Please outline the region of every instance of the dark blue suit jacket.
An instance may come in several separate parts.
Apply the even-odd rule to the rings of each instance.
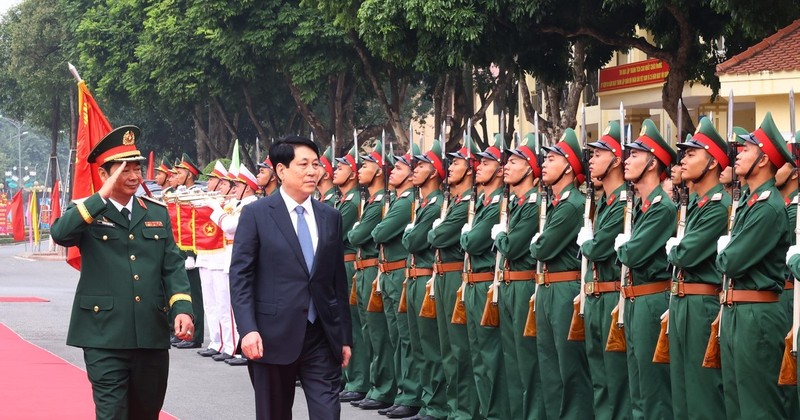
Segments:
[[[344,260],[341,216],[337,210],[312,199],[312,204],[318,231],[318,241],[312,271],[308,271],[302,251],[285,203],[280,193],[253,202],[243,208],[235,236],[230,271],[231,302],[239,332],[242,337],[253,331],[258,331],[263,339],[264,357],[255,361],[283,365],[293,363],[300,356],[305,337],[309,299],[313,299],[317,314],[316,323],[321,323],[334,357],[341,363],[343,345],[352,345],[352,334]]]

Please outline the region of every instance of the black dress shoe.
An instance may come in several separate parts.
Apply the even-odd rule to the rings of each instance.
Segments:
[[[360,403],[358,407],[365,410],[375,410],[389,407],[393,404],[371,399],[366,399]]]
[[[191,341],[183,341],[175,345],[176,348],[181,349],[186,349],[197,348],[201,347],[201,343],[199,343]]]
[[[366,397],[366,393],[362,393],[354,391],[344,391],[339,394],[339,398],[340,402],[346,402],[361,401]]]
[[[390,412],[396,409],[401,406],[395,405],[393,405],[387,408],[381,409],[380,409],[376,412],[381,415],[386,415]]]
[[[231,358],[235,357],[225,353],[221,353],[210,357],[215,361],[224,361],[229,359],[233,359]]]
[[[420,411],[420,407],[403,406],[399,406],[398,408],[387,413],[387,417],[392,418],[406,418],[414,416]]]
[[[172,346],[176,346],[178,344],[184,340],[182,340],[173,335],[171,335],[170,338],[170,343]]]
[[[198,352],[196,353],[204,357],[209,357],[214,356],[220,354],[217,350],[208,348],[208,349],[196,351]]]
[[[225,360],[225,363],[232,366],[245,366],[248,364],[248,360],[246,358],[240,357],[234,357],[229,359]]]
[[[366,401],[366,398],[361,398],[363,399],[355,400],[350,401],[350,404],[355,407],[358,407],[362,402]]]

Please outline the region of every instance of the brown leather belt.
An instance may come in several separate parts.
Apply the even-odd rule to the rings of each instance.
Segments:
[[[794,288],[794,282],[790,280],[786,280],[784,284],[784,290],[793,290]]]
[[[720,303],[729,305],[735,303],[774,303],[779,301],[779,297],[778,293],[771,291],[739,290],[728,290],[721,293],[720,298]]]
[[[650,295],[670,290],[670,280],[665,280],[634,286],[626,286],[622,288],[623,297],[627,299],[631,299],[642,296]]]
[[[503,279],[507,284],[512,281],[528,281],[533,280],[536,274],[536,270],[515,271],[511,271],[505,270],[507,271],[503,271]]]
[[[701,283],[687,283],[683,281],[672,281],[670,293],[674,296],[682,297],[688,295],[695,295],[718,296],[721,289],[720,285]]]
[[[406,261],[405,259],[399,260],[391,262],[383,263],[379,264],[379,271],[382,273],[386,273],[406,268]]]
[[[562,272],[547,272],[543,273],[543,276],[540,276],[537,281],[538,284],[543,284],[547,286],[551,283],[563,282],[572,281],[580,281],[581,271],[564,271]]]
[[[593,281],[585,283],[584,288],[584,293],[588,295],[599,295],[603,293],[614,292],[620,291],[621,286],[619,281],[607,281],[603,282],[599,281]]]
[[[450,272],[458,272],[463,271],[463,261],[456,261],[458,262],[438,263],[434,263],[435,271],[440,274]]]
[[[370,259],[366,259],[356,260],[355,262],[355,266],[356,270],[362,270],[366,268],[378,266],[379,262],[378,258],[372,258]]]
[[[356,254],[344,254],[344,262],[351,262],[356,261]]]
[[[494,280],[494,272],[484,272],[480,273],[462,273],[462,280],[470,284],[485,282],[492,281]]]
[[[424,277],[433,275],[433,270],[430,268],[418,268],[408,268],[406,272],[408,278],[415,279],[419,277]]]

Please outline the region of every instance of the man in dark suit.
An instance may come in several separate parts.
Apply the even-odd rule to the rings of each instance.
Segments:
[[[248,367],[255,394],[257,419],[291,420],[296,378],[300,378],[305,393],[311,419],[340,419],[339,393],[342,367],[349,362],[352,337],[345,272],[340,215],[338,211],[311,198],[316,187],[319,162],[319,149],[308,138],[292,136],[278,141],[270,149],[269,155],[281,184],[280,192],[257,201],[243,209],[236,233],[230,270],[231,300],[242,341],[242,351],[250,361]]]

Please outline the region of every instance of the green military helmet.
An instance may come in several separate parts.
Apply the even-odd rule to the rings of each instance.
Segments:
[[[553,146],[548,146],[543,148],[547,153],[551,152],[559,155],[565,157],[575,173],[577,181],[582,184],[585,180],[585,171],[583,165],[583,153],[576,134],[574,130],[570,128],[567,128],[562,135],[560,141]]]
[[[137,126],[127,125],[116,128],[104,136],[95,146],[90,152],[87,158],[88,163],[93,163],[99,166],[109,162],[129,162],[146,160],[146,157],[142,156],[140,151],[136,148],[135,143],[136,139],[140,137],[140,130]]]
[[[393,156],[395,163],[399,162],[404,164],[412,168],[412,160],[414,156],[421,154],[421,150],[417,144],[412,143],[411,152],[403,155],[399,155]]]
[[[432,164],[440,178],[440,179],[444,179],[445,175],[444,164],[442,160],[442,152],[444,147],[438,139],[436,139],[432,142],[430,150],[429,150],[423,154],[414,155],[414,159],[424,162]]]
[[[771,163],[778,169],[788,162],[794,166],[794,162],[787,148],[786,143],[780,131],[777,127],[772,117],[771,112],[767,112],[759,128],[752,133],[742,136],[745,141],[758,146],[768,157]]]
[[[589,147],[609,151],[613,153],[618,158],[622,158],[621,133],[619,121],[613,120],[608,122],[608,124],[601,137],[597,142],[593,142],[588,144]]]
[[[375,163],[382,167],[384,163],[382,155],[382,143],[379,139],[375,144],[373,151],[366,155],[361,156],[362,160]]]
[[[642,124],[642,128],[638,138],[628,146],[633,149],[645,151],[654,155],[667,169],[671,164],[677,160],[677,154],[667,142],[663,139],[654,122],[650,119],[645,119]]]
[[[537,157],[536,149],[538,145],[536,143],[535,135],[529,132],[523,139],[519,147],[518,148],[509,150],[510,153],[527,161],[532,171],[535,178],[540,177],[541,171]]]
[[[353,172],[357,172],[358,168],[357,167],[357,163],[358,151],[355,145],[348,151],[348,153],[340,157],[337,157],[336,160],[338,162],[347,165]]]
[[[320,163],[328,174],[331,179],[333,178],[333,173],[337,163],[337,161],[333,159],[333,151],[332,146],[329,145],[319,159]]]
[[[178,168],[186,169],[196,177],[200,174],[200,170],[198,169],[196,165],[191,159],[187,153],[183,153],[180,162],[175,166]]]
[[[478,157],[481,158],[491,159],[501,163],[502,158],[502,154],[501,150],[505,150],[504,143],[504,138],[499,134],[494,135],[494,143],[483,151],[477,153]]]
[[[699,122],[693,135],[687,135],[687,140],[683,143],[676,144],[679,148],[684,149],[690,148],[706,150],[720,165],[722,170],[729,166],[730,162],[728,155],[728,149],[726,143],[708,118],[702,117]]]

